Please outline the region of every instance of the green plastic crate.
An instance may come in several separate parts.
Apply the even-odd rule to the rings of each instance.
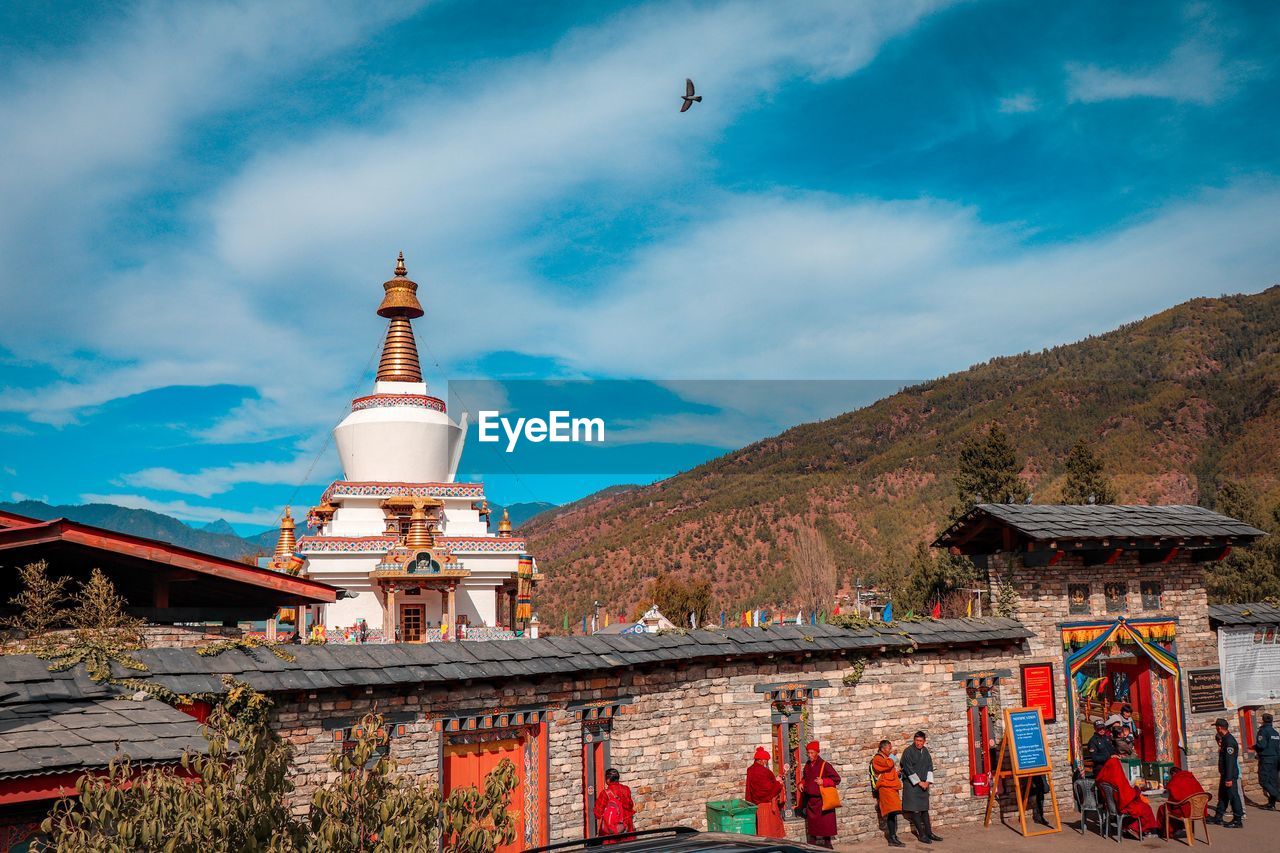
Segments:
[[[1157,761],[1155,762],[1142,762],[1142,777],[1163,787],[1167,784],[1175,768],[1174,762]]]
[[[708,831],[752,835],[756,834],[756,805],[741,799],[723,801],[711,801],[706,803],[706,811]]]

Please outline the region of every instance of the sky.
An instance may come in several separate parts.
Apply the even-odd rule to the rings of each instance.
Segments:
[[[370,384],[386,322],[373,313],[400,250],[428,313],[415,325],[431,392],[445,397],[451,380],[718,380],[677,386],[687,411],[745,414],[720,380],[898,380],[939,376],[994,357],[1079,340],[1198,296],[1260,291],[1280,280],[1280,93],[1276,54],[1280,9],[1272,2],[1027,2],[920,0],[778,2],[494,2],[50,3],[0,4],[0,500],[103,501],[166,512],[197,524],[225,518],[243,532],[271,526],[285,503],[309,506],[340,472],[328,433]],[[831,400],[761,413],[754,399],[751,426],[683,431],[668,466],[676,469],[803,419],[833,414]],[[469,470],[485,478],[495,502],[566,501],[625,478],[617,472],[552,474]],[[678,405],[632,412],[624,427],[646,431],[682,413]],[[685,76],[694,78],[704,101],[678,113]]]

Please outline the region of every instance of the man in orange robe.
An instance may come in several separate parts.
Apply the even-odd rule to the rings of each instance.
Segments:
[[[782,781],[769,767],[770,753],[763,748],[757,748],[754,755],[754,761],[747,769],[744,799],[756,805],[756,834],[763,837],[774,838],[785,838],[785,830],[779,806],[779,798],[784,788]]]
[[[870,767],[873,788],[877,797],[879,811],[886,824],[886,838],[890,847],[903,847],[907,846],[897,837],[897,819],[902,809],[901,795],[902,785],[895,762],[890,740],[881,740],[876,754],[872,757]]]
[[[1097,783],[1107,783],[1116,790],[1117,808],[1122,812],[1137,818],[1138,831],[1136,837],[1141,838],[1143,834],[1155,832],[1157,827],[1156,816],[1138,788],[1130,782],[1124,768],[1118,757],[1111,756],[1095,776]],[[1134,825],[1130,824],[1125,831],[1134,832]]]
[[[1173,833],[1176,834],[1178,827],[1182,825],[1181,819],[1188,816],[1188,807],[1173,805],[1194,795],[1205,793],[1201,784],[1193,774],[1186,770],[1176,770],[1170,778],[1167,787],[1167,794],[1168,802],[1160,805],[1157,815],[1157,823],[1159,831],[1163,834],[1166,823],[1166,814],[1174,821]]]

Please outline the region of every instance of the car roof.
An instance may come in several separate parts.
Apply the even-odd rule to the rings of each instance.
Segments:
[[[781,839],[773,839],[756,836],[713,832],[699,832],[681,828],[677,829],[642,832],[632,840],[619,842],[608,846],[611,853],[689,853],[714,850],[718,853],[800,853],[822,849],[805,844]],[[551,845],[551,849],[569,851],[584,849],[598,849],[600,841],[584,839],[580,841]]]

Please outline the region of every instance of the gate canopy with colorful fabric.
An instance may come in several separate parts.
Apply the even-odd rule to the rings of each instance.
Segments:
[[[1164,618],[1146,619],[1127,619],[1122,617],[1112,622],[1086,622],[1064,625],[1062,629],[1064,651],[1066,655],[1068,705],[1072,760],[1078,766],[1081,760],[1081,747],[1077,721],[1078,699],[1074,685],[1076,675],[1105,649],[1112,645],[1130,647],[1150,659],[1156,667],[1169,675],[1174,690],[1173,713],[1173,730],[1177,738],[1177,747],[1182,756],[1186,756],[1187,740],[1179,663],[1176,653],[1176,620]]]

